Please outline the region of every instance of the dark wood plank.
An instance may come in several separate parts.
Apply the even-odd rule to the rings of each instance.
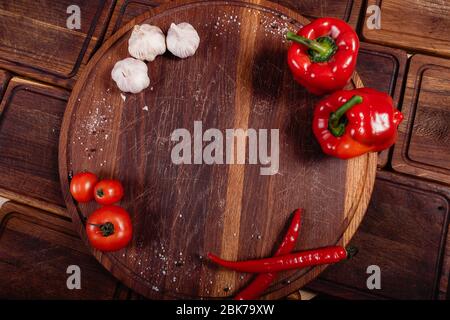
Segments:
[[[440,276],[439,287],[438,298],[442,300],[450,300],[450,217],[447,217],[447,234],[446,239],[443,250],[442,263],[442,267]],[[450,187],[446,186],[437,185],[428,183],[430,189],[441,193],[448,199],[450,199]]]
[[[384,172],[379,172],[370,206],[364,220],[351,243],[360,249],[359,254],[353,259],[338,265],[329,267],[321,276],[319,280],[310,284],[310,288],[333,295],[349,298],[359,298],[370,296],[377,299],[381,298],[398,299],[436,299],[439,291],[446,292],[447,288],[443,283],[448,279],[449,265],[441,263],[444,251],[448,249],[447,233],[450,204],[450,190],[446,187],[412,178]],[[378,265],[381,269],[381,290],[367,290],[366,281],[368,276],[366,272],[368,265]]]
[[[421,55],[416,55],[411,60],[402,109],[406,119],[399,128],[399,138],[394,150],[392,166],[396,171],[415,175],[420,177],[434,180],[449,184],[450,180],[450,132],[449,128],[450,118],[450,60],[437,58]]]
[[[344,284],[338,283],[333,281],[329,281],[323,278],[319,277],[309,284],[308,284],[306,288],[316,295],[315,299],[320,300],[386,300],[386,298],[379,296],[374,295],[354,288],[353,287],[349,287]]]
[[[67,219],[33,208],[7,201],[0,210],[0,223],[2,227],[0,231],[0,299],[128,299],[131,291],[119,283],[101,266],[89,252],[72,228],[71,222]],[[68,274],[66,273],[68,265],[78,265],[81,270],[81,290],[69,290],[66,285]]]
[[[120,27],[124,25],[132,19],[155,7],[159,6],[159,5],[172,2],[172,0],[135,0],[131,1],[125,0],[117,0],[114,11],[109,24],[106,34],[105,39],[109,38],[112,34],[116,32]]]
[[[56,88],[20,78],[14,77],[10,81],[0,107],[0,194],[5,197],[49,210],[56,213],[65,214],[58,173],[58,145],[60,128],[69,93],[65,90]]]
[[[176,2],[169,8],[158,7],[135,20],[113,35],[94,57],[74,89],[64,118],[60,148],[60,167],[62,187],[69,212],[82,237],[86,240],[80,214],[87,216],[96,208],[95,204],[76,205],[68,193],[67,171],[89,170],[104,176],[114,176],[124,183],[127,195],[120,204],[131,213],[135,229],[133,242],[127,249],[107,254],[92,250],[106,268],[132,288],[148,297],[223,297],[231,295],[247,283],[249,278],[213,266],[198,258],[210,250],[228,259],[243,259],[270,255],[292,211],[299,206],[305,208],[303,229],[298,248],[319,247],[347,241],[355,231],[366,209],[376,169],[376,154],[366,155],[347,162],[324,156],[311,133],[311,111],[318,98],[308,94],[294,82],[284,59],[289,44],[284,41],[284,29],[297,27],[309,22],[295,12],[266,1],[225,1],[203,2]],[[195,120],[202,120],[204,128],[217,128],[223,132],[227,128],[280,129],[280,174],[262,176],[257,165],[175,165],[171,159],[171,150],[175,143],[170,141],[171,132],[180,127],[192,132]],[[165,55],[148,64],[153,88],[136,95],[126,95],[125,102],[110,77],[111,69],[116,61],[127,56],[128,40],[131,28],[136,24],[146,23],[155,24],[166,30],[173,20],[191,22],[198,31],[202,40],[196,55],[183,61]],[[285,274],[275,286],[271,298],[286,295],[319,273],[321,269],[313,268]],[[218,21],[224,25],[221,37],[212,26]],[[88,125],[94,119],[105,119],[92,130]],[[359,77],[355,75],[353,86],[360,85]],[[283,280],[290,278],[289,287]],[[180,79],[173,74],[184,75]],[[181,258],[183,265],[177,267]]]
[[[328,16],[333,16],[345,20],[351,25],[356,28],[361,11],[362,5],[362,0],[324,0],[319,2],[316,0],[273,0],[272,2],[283,5],[296,11],[308,18],[314,18]],[[111,22],[108,28],[107,37],[108,37],[133,18],[141,14],[150,9],[163,4],[172,2],[174,0],[135,0],[131,1],[123,0],[118,0],[114,12]]]
[[[3,70],[0,70],[0,102],[2,98],[5,90],[10,78],[11,78],[11,75],[7,72]]]
[[[16,0],[15,1],[0,1],[0,27],[2,31],[0,39],[0,67],[13,71],[19,74],[33,77],[40,80],[49,81],[67,87],[72,86],[80,70],[86,63],[96,46],[100,44],[106,30],[106,26],[112,13],[114,0],[60,0],[54,1],[40,0],[36,1]],[[79,6],[81,13],[81,30],[69,30],[66,23],[68,17],[67,8],[72,5]]]
[[[403,0],[367,0],[367,6],[378,5],[381,9],[381,29],[374,29],[370,30],[365,22],[363,27],[362,34],[364,40],[390,46],[403,48],[409,51],[416,52],[423,52],[435,55],[450,57],[450,34],[448,31],[450,27],[450,3],[447,1],[431,0],[411,1],[406,2]],[[372,13],[366,13],[366,20]]]
[[[344,20],[356,29],[361,11],[363,0],[325,0],[321,1],[313,0],[271,0],[274,2],[283,5],[296,11],[308,18],[312,19],[320,17],[327,17],[329,16],[338,18]]]
[[[358,59],[357,69],[360,76],[366,86],[388,93],[393,97],[394,105],[400,108],[399,103],[402,88],[405,76],[405,72],[407,61],[407,55],[405,51],[366,43],[361,43],[360,53]],[[384,167],[388,161],[389,150],[379,153],[378,163],[379,167]]]

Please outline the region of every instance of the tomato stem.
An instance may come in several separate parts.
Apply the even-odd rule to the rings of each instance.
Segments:
[[[102,233],[103,237],[107,237],[114,234],[114,224],[110,222],[107,222],[103,224],[98,224],[88,223],[88,224],[99,228]]]
[[[97,192],[96,191],[98,197],[101,198],[104,196],[104,192],[103,189],[98,189]]]

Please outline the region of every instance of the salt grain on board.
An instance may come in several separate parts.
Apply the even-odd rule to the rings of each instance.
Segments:
[[[259,11],[248,9],[248,12],[255,17],[259,17],[260,23],[258,24],[251,24],[251,32],[256,32],[262,26],[264,30],[264,36],[267,37],[270,35],[281,37],[281,43],[286,43],[285,35],[289,30],[293,29],[292,23],[291,25],[288,20],[289,18],[283,15],[274,16],[273,19],[262,15]],[[237,33],[240,33],[241,20],[240,22],[238,15],[234,15],[233,13],[229,16],[225,13],[221,16],[217,16],[217,21],[215,22],[214,29],[220,29],[221,33],[216,31],[215,36],[218,37],[222,36],[224,32],[228,32],[228,28],[233,29],[233,26],[237,26]]]

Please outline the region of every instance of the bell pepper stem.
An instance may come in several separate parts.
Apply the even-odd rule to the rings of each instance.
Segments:
[[[286,35],[286,39],[302,44],[315,51],[321,54],[326,54],[328,51],[328,47],[327,49],[324,45],[323,47],[319,42],[300,36],[295,33],[291,31],[289,31]]]
[[[363,98],[359,95],[355,95],[338,109],[334,112],[330,114],[329,121],[329,130],[334,136],[339,137],[343,135],[345,131],[346,124],[341,120],[346,113],[348,111],[356,105],[363,102]]]
[[[308,47],[308,54],[310,58],[313,63],[321,63],[328,62],[335,53],[337,52],[338,48],[334,39],[329,36],[322,36],[315,39],[309,39],[299,35],[293,32],[289,31],[286,35],[286,39],[299,43]]]

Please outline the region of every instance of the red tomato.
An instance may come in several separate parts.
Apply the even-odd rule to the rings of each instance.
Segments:
[[[123,196],[124,192],[123,186],[119,181],[115,180],[108,180],[104,179],[97,183],[94,191],[95,199],[99,204],[106,205],[110,205],[115,203],[121,200]]]
[[[75,175],[72,179],[70,183],[70,191],[74,199],[79,202],[83,203],[88,202],[94,199],[94,188],[97,183],[98,179],[96,175],[90,172],[82,172],[84,173],[79,173]]]
[[[132,223],[129,214],[122,208],[118,206],[105,206],[93,212],[86,221],[86,230],[89,241],[92,247],[104,252],[120,250],[128,245],[132,237]]]

